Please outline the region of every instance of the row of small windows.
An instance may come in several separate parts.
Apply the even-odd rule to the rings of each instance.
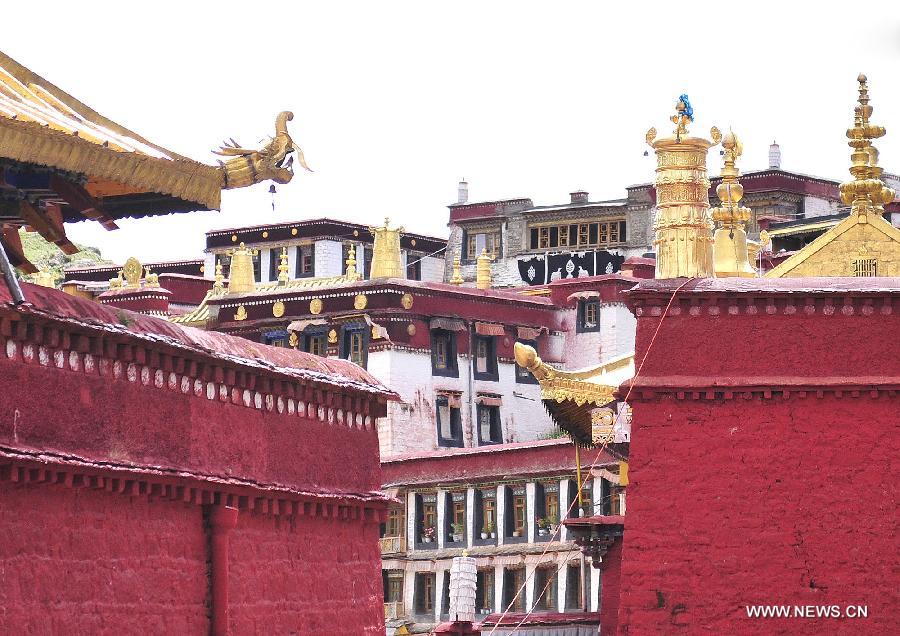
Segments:
[[[366,325],[350,324],[341,327],[338,344],[339,357],[353,362],[366,369],[369,338],[369,331]],[[328,353],[328,337],[326,327],[317,328],[309,328],[300,335],[299,348],[304,351],[319,356],[326,357]],[[284,347],[288,346],[288,331],[280,330],[264,333],[264,342],[272,346]]]
[[[565,611],[581,609],[583,582],[586,590],[586,597],[590,598],[590,575],[586,576],[579,564],[575,563],[563,567],[547,566],[536,568],[534,576],[534,612],[558,612],[558,581],[560,576],[566,576]],[[502,569],[502,608],[512,605],[509,611],[522,612],[532,609],[525,607],[525,593],[517,594],[526,582],[526,573],[523,567]],[[436,573],[410,573],[415,579],[413,590],[414,597],[412,605],[415,614],[429,616],[434,613],[436,601]],[[496,612],[496,572],[494,568],[477,570],[476,587],[476,613],[483,615]],[[384,596],[386,603],[403,603],[403,571],[384,570],[383,574]],[[443,615],[449,612],[449,575],[445,575],[442,592],[442,605]]]
[[[432,376],[459,377],[457,354],[457,336],[456,332],[443,329],[432,329],[431,334],[432,364]],[[474,335],[474,376],[476,380],[498,381],[499,377],[496,342],[496,336]],[[531,383],[535,381],[532,375],[525,369],[516,365],[516,382]],[[519,340],[524,344],[535,347],[535,342],[530,340]]]
[[[626,223],[623,219],[610,221],[540,226],[530,228],[529,237],[529,246],[531,250],[544,249],[552,249],[566,247],[592,247],[617,245],[626,242]]]
[[[461,418],[461,400],[459,394],[446,394],[436,397],[436,416],[438,445],[442,447],[460,447],[464,446]],[[500,406],[495,403],[488,403],[483,402],[476,404],[477,438],[478,445],[498,444],[503,442],[500,412]],[[486,398],[498,402],[500,398]]]

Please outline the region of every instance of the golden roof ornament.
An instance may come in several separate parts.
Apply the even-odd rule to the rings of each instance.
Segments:
[[[460,251],[454,256],[452,277],[450,279],[450,284],[457,285],[462,285],[464,281],[461,273],[460,262],[460,257],[461,247]]]
[[[751,212],[749,208],[739,206],[743,195],[743,186],[737,181],[740,172],[736,165],[736,161],[743,151],[743,145],[735,134],[730,131],[721,139],[724,150],[724,165],[721,172],[722,180],[715,191],[722,205],[710,211],[717,228],[714,235],[713,252],[715,277],[754,277],[756,273],[749,260],[748,244],[745,226],[750,217]]]
[[[139,288],[143,269],[139,261],[134,257],[128,257],[122,271],[124,275],[126,287],[133,289]]]
[[[487,254],[486,248],[483,248],[482,253],[476,258],[476,287],[483,290],[490,289],[492,285],[491,270],[491,256]]]
[[[118,270],[117,276],[109,280],[109,285],[110,289],[118,289],[122,288],[124,283],[123,274],[122,270]]]
[[[851,215],[858,215],[860,222],[864,222],[868,213],[883,214],[884,204],[891,202],[895,194],[893,190],[885,186],[881,179],[883,169],[878,166],[878,151],[872,144],[872,140],[883,136],[887,133],[884,127],[869,123],[874,108],[869,105],[867,79],[864,74],[860,74],[857,79],[859,87],[858,105],[854,108],[854,125],[847,130],[848,144],[852,149],[850,171],[854,179],[841,184],[840,192],[843,203],[851,205]]]
[[[151,273],[149,266],[145,266],[144,271],[145,287],[152,288],[159,288],[158,274],[154,273]]]
[[[246,247],[242,241],[237,249],[227,253],[231,260],[228,293],[230,294],[252,292],[255,288],[255,280],[253,264],[253,258],[256,253],[256,251]]]
[[[213,289],[214,295],[222,295],[225,291],[224,282],[223,267],[221,261],[217,258],[216,263]]]
[[[278,281],[279,285],[286,285],[290,279],[289,273],[288,254],[287,247],[282,247],[278,269],[279,272],[278,277]]]
[[[356,269],[355,248],[353,244],[351,244],[348,251],[348,257],[345,263],[346,265],[346,278],[352,281],[359,280],[360,277]]]
[[[657,138],[656,130],[651,127],[646,136],[647,143],[654,148],[657,158],[656,190],[657,194],[654,244],[657,253],[656,278],[697,277],[709,277],[713,274],[711,224],[708,214],[709,203],[708,194],[709,182],[706,168],[707,150],[721,140],[721,132],[714,126],[710,132],[713,141],[689,135],[688,123],[693,121],[693,111],[687,95],[683,94],[679,98],[672,121],[676,126],[671,137]]]
[[[385,278],[404,278],[401,260],[400,237],[405,228],[389,229],[389,219],[385,218],[384,227],[369,227],[374,237],[373,253],[370,279]]]

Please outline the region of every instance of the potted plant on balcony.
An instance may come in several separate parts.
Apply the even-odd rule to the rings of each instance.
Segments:
[[[549,517],[545,517],[537,519],[538,536],[546,536],[550,527]]]
[[[452,531],[452,542],[461,542],[463,539],[464,524],[460,523],[451,523]]]
[[[489,521],[486,525],[485,527],[490,538],[492,539],[496,538],[495,530],[495,526],[494,523]]]
[[[434,526],[427,526],[423,529],[422,538],[422,543],[433,543],[435,539],[435,530]]]

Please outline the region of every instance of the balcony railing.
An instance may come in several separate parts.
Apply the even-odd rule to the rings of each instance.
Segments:
[[[393,602],[384,602],[384,616],[385,620],[390,620],[399,618],[403,616],[403,605],[402,601],[397,601]]]
[[[402,553],[406,552],[406,538],[401,536],[399,537],[382,537],[380,540],[380,548],[382,554],[387,554]]]

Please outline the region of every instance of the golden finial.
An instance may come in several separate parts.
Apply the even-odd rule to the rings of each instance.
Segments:
[[[654,223],[655,237],[653,242],[657,256],[656,278],[697,277],[713,276],[711,223],[708,214],[709,203],[708,196],[709,181],[706,166],[708,149],[721,139],[721,134],[715,127],[711,131],[712,141],[699,137],[688,136],[688,123],[693,121],[693,110],[686,94],[679,96],[675,114],[669,118],[676,126],[672,136],[657,137],[656,130],[651,128],[646,135],[647,142],[655,151],[657,158],[656,180],[657,202],[657,213]]]
[[[214,280],[213,291],[215,295],[219,295],[223,294],[225,290],[224,285],[223,265],[219,259],[216,259],[215,276]]]
[[[289,274],[288,255],[287,247],[283,247],[280,256],[280,262],[278,266],[278,281],[280,285],[286,285],[290,278]]]
[[[134,257],[129,257],[123,267],[123,271],[125,279],[126,285],[129,288],[139,288],[143,269],[139,261]]]
[[[724,151],[724,164],[721,174],[722,180],[715,191],[722,205],[711,210],[711,216],[717,225],[713,246],[714,268],[716,277],[755,277],[755,269],[750,265],[745,225],[750,217],[751,209],[739,206],[743,195],[743,187],[738,181],[739,171],[736,166],[736,161],[743,151],[743,145],[735,134],[729,131],[722,140]]]
[[[487,253],[486,248],[483,248],[481,255],[478,256],[476,260],[476,287],[479,289],[490,289],[492,284],[491,273],[491,262],[492,258]]]
[[[345,263],[346,265],[346,278],[352,281],[359,280],[359,275],[356,269],[355,248],[353,244],[351,244],[348,251],[348,257]]]
[[[400,236],[404,232],[404,228],[389,229],[390,222],[387,216],[383,227],[369,227],[374,237],[373,254],[370,278],[403,278],[401,259]]]
[[[866,75],[860,74],[857,79],[858,83],[858,104],[854,110],[854,125],[847,130],[848,144],[852,149],[850,172],[854,178],[839,187],[843,203],[851,205],[851,214],[859,215],[862,222],[870,211],[879,214],[883,214],[883,206],[894,199],[894,191],[886,187],[881,180],[883,169],[878,166],[878,151],[872,144],[872,140],[885,136],[886,128],[869,123],[874,108],[869,105],[869,98]]]
[[[253,257],[257,251],[247,248],[242,241],[237,250],[232,250],[227,254],[231,258],[228,294],[251,292],[255,289],[255,281],[253,263]]]
[[[460,261],[460,254],[458,251],[454,257],[452,277],[449,282],[454,285],[462,285],[464,281],[461,274]],[[461,253],[461,247],[460,250]]]

